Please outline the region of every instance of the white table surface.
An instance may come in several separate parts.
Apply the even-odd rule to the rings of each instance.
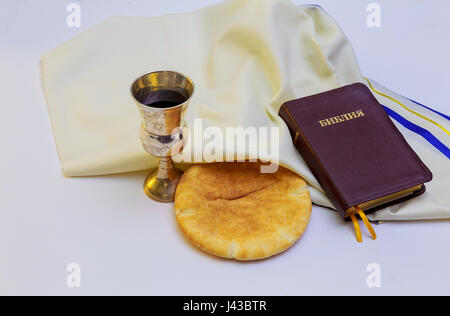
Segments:
[[[67,0],[0,0],[0,91],[1,99],[0,134],[1,153],[0,208],[0,294],[52,295],[279,295],[340,294],[349,295],[450,294],[450,221],[386,223],[376,228],[381,238],[374,242],[365,234],[365,243],[360,245],[355,242],[351,225],[344,224],[334,212],[314,206],[311,222],[305,236],[287,252],[269,260],[252,263],[241,263],[218,259],[196,249],[185,240],[176,226],[172,205],[163,205],[150,201],[140,189],[146,172],[114,176],[72,179],[62,177],[40,81],[40,55],[111,16],[151,16],[174,12],[190,11],[220,1],[142,0],[94,0],[76,1],[82,7],[82,24],[80,28],[70,28],[65,25]],[[366,26],[366,5],[372,1],[355,0],[317,1],[338,21],[352,42],[363,73],[395,91],[449,114],[450,60],[450,0],[414,0],[378,1],[382,9],[382,27],[374,30]],[[381,266],[382,288],[368,288],[366,266],[377,262]],[[73,261],[81,266],[81,288],[68,288],[66,266]]]

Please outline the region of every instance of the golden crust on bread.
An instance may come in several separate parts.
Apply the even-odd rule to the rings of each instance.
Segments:
[[[233,258],[239,260],[254,260],[267,258],[283,251],[293,245],[304,232],[308,224],[311,212],[311,199],[304,180],[294,173],[282,167],[275,174],[261,174],[260,169],[261,163],[245,163],[220,163],[191,166],[185,173],[178,184],[175,201],[176,218],[181,229],[191,242],[205,251],[224,258]]]

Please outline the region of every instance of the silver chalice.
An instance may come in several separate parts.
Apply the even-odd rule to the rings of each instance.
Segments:
[[[144,149],[150,154],[160,159],[159,167],[150,173],[144,183],[144,191],[151,198],[160,202],[173,202],[176,188],[183,171],[174,167],[171,157],[183,151],[184,138],[188,135],[185,131],[185,115],[195,89],[193,81],[185,75],[172,71],[158,71],[146,74],[135,80],[131,87],[131,94],[139,109],[142,118],[141,141]]]

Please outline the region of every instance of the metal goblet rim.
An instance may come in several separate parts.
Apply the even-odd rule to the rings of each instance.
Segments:
[[[191,78],[183,73],[175,71],[169,70],[163,70],[159,71],[153,71],[142,74],[138,76],[133,80],[133,84],[130,88],[130,93],[133,99],[138,103],[144,106],[147,106],[157,111],[165,111],[179,108],[180,107],[191,101],[195,93],[196,89],[194,82]],[[184,102],[172,107],[168,108],[155,108],[145,104],[138,100],[136,98],[133,91],[134,85],[138,80],[144,77],[149,76],[153,74],[159,74],[161,73],[172,73],[181,77],[185,78],[190,83],[192,87],[192,91],[189,96]]]

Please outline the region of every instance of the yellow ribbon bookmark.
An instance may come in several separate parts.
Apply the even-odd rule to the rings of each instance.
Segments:
[[[360,243],[362,243],[362,235],[360,226],[357,219],[354,214],[355,213],[350,213],[350,217],[353,223],[355,230],[357,241]]]
[[[377,239],[377,235],[374,229],[371,224],[367,218],[365,214],[359,206],[355,206],[355,208],[357,212],[360,216],[364,223],[366,227],[370,233],[374,241],[375,240]]]
[[[377,235],[374,229],[365,214],[359,206],[355,206],[354,209],[357,212],[350,211],[346,213],[349,215],[353,223],[357,240],[360,243],[362,243],[362,235],[360,226],[358,220],[354,214],[358,214],[361,218],[372,237],[375,241],[377,239]]]

